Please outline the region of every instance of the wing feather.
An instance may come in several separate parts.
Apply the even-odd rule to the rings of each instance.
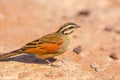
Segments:
[[[52,34],[48,34],[48,35],[41,37],[43,38],[38,39],[26,44],[23,48],[24,48],[24,52],[31,53],[43,53],[43,54],[47,52],[48,53],[53,53],[57,52],[59,48],[60,48],[63,42],[63,40],[60,35]]]

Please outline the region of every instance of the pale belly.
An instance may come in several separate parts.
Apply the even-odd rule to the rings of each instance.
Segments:
[[[70,36],[66,37],[64,37],[65,40],[63,41],[65,41],[58,51],[60,53],[62,53],[69,49],[71,43],[72,37]]]

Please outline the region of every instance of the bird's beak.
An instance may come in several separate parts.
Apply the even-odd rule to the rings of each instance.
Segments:
[[[77,28],[80,28],[82,26],[77,25]]]

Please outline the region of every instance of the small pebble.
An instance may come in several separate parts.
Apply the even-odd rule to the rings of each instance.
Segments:
[[[75,35],[73,35],[73,38],[77,38],[77,36]]]
[[[118,30],[114,31],[118,34],[120,34],[120,30]]]
[[[89,16],[90,15],[90,11],[88,10],[83,10],[77,13],[79,14],[76,15],[81,16]]]
[[[110,26],[106,26],[104,29],[104,30],[109,32],[113,31],[113,28]]]
[[[92,68],[97,72],[102,72],[104,70],[102,69],[101,69],[99,65],[95,63],[94,63],[89,66]]]
[[[106,50],[102,47],[100,47],[100,50],[104,51]]]
[[[118,60],[118,57],[116,53],[112,53],[111,55],[110,53],[110,58],[115,59],[113,60]]]
[[[74,48],[73,51],[74,52],[77,54],[81,54],[80,53],[82,50],[81,46],[78,46]]]

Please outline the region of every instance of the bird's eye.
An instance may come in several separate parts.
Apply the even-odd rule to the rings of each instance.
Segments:
[[[69,27],[65,29],[62,31],[62,35],[63,34],[67,35],[73,33],[75,28],[73,27]]]

